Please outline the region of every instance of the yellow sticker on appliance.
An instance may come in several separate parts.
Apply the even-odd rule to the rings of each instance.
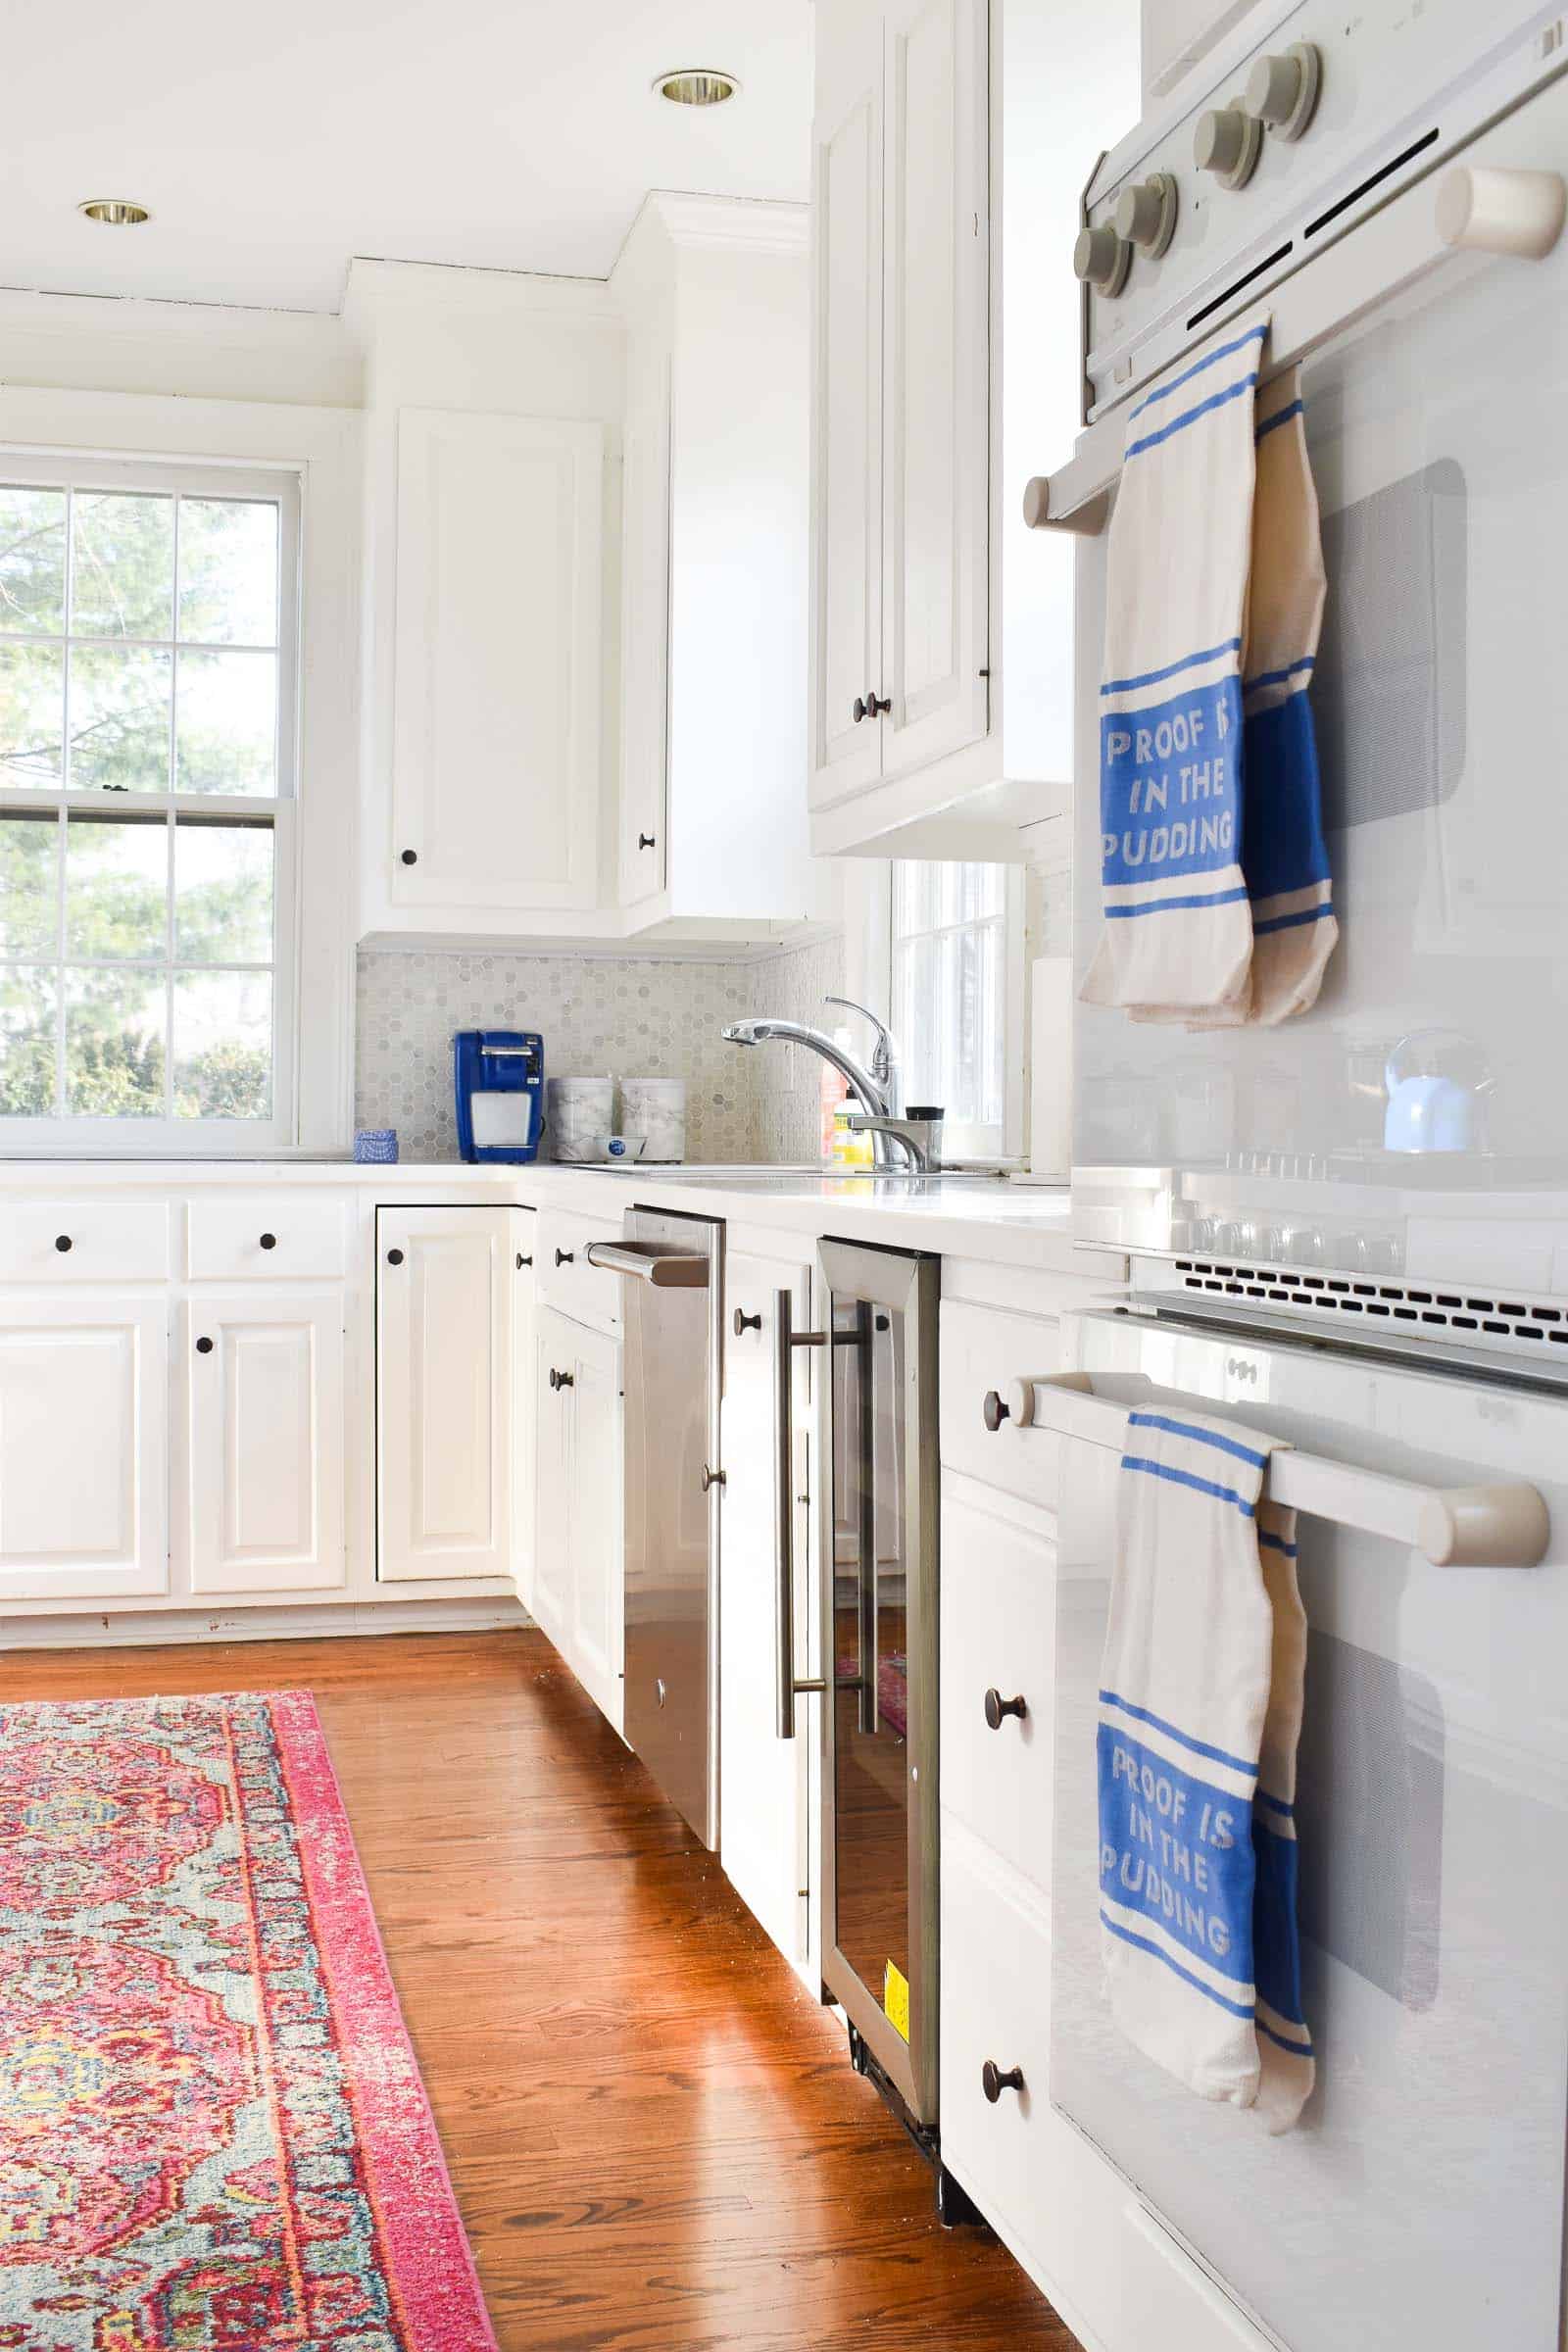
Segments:
[[[885,1963],[885,1976],[883,2001],[885,2014],[897,2033],[907,2044],[909,2037],[909,1986],[907,1981],[890,1959]]]

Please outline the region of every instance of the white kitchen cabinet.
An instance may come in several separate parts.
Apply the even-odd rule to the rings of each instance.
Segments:
[[[720,1858],[732,1884],[788,1960],[809,1978],[816,1951],[814,1826],[819,1776],[820,1726],[816,1699],[798,1699],[796,1738],[787,1741],[776,1737],[777,1650],[775,1609],[778,1570],[778,1398],[774,1355],[778,1292],[789,1291],[796,1329],[809,1330],[810,1270],[792,1260],[736,1252],[727,1260],[725,1297],[746,1327],[726,1335],[722,1427],[725,1483],[720,1523]],[[793,1429],[791,1496],[795,1566],[795,1652],[798,1677],[814,1675],[819,1648],[811,1493],[809,1402],[814,1351],[794,1349],[789,1393],[783,1402]]]
[[[624,1585],[621,1362],[620,1343],[605,1332],[590,1329],[547,1305],[536,1315],[537,1492],[533,1614],[571,1669],[617,1732],[623,1721],[622,1682]]]
[[[813,383],[813,586],[810,783],[814,846],[843,850],[932,804],[929,793],[889,802],[888,785],[946,763],[986,739],[989,722],[989,12],[987,0],[858,0],[819,27],[813,176],[816,216]],[[846,803],[870,801],[859,816],[844,813]],[[935,798],[956,797],[950,780]]]
[[[512,1305],[514,1272],[510,1212],[506,1207],[384,1207],[377,1212],[377,1575],[381,1582],[512,1576],[511,1436]]]
[[[592,909],[599,900],[603,432],[593,421],[403,409],[397,424],[396,629],[388,897],[428,928],[447,914],[501,909],[519,927],[536,910]]]
[[[188,1413],[188,1546],[190,1591],[195,1594],[310,1592],[341,1587],[345,1581],[344,1513],[345,1479],[344,1292],[340,1286],[305,1292],[281,1284],[271,1291],[211,1292],[187,1300],[183,1312]]]
[[[0,1306],[0,1598],[131,1600],[168,1592],[168,1305],[164,1290],[143,1298],[72,1287],[9,1296]]]
[[[640,934],[751,940],[775,937],[833,914],[831,883],[810,858],[805,794],[808,595],[809,289],[806,208],[660,193],[648,197],[613,271],[611,289],[629,322],[622,503],[621,743],[618,871],[625,927]]]
[[[536,1389],[535,1370],[537,1277],[537,1216],[534,1210],[515,1206],[510,1212],[513,1268],[512,1322],[512,1451],[514,1574],[519,1600],[532,1611],[537,1514],[536,1501]]]

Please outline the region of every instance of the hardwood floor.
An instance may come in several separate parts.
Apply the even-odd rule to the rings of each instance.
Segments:
[[[978,2230],[943,2232],[934,2216],[931,2176],[847,2058],[842,2029],[803,1989],[701,1846],[535,1632],[21,1653],[0,1656],[0,1700],[303,1687],[316,1694],[503,2352],[847,2352],[1073,2347],[1074,2339],[997,2242]]]

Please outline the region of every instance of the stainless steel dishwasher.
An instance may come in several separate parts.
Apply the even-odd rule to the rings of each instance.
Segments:
[[[721,1221],[634,1207],[626,1213],[622,1241],[589,1245],[588,1262],[623,1282],[625,1541],[624,1734],[667,1797],[710,1850],[718,1843],[718,1698],[717,1580],[720,1490],[719,1426],[724,1227]]]

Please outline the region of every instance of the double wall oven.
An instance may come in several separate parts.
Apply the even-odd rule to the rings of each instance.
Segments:
[[[1480,2343],[1560,2352],[1568,2090],[1568,790],[1560,773],[1568,724],[1560,574],[1568,542],[1568,18],[1510,0],[1336,11],[1318,0],[1259,0],[1163,108],[1104,159],[1085,197],[1085,428],[1069,461],[1031,487],[1031,517],[1077,533],[1079,754],[1074,858],[1075,958],[1081,978],[1099,939],[1098,709],[1107,547],[1128,407],[1247,320],[1269,318],[1263,372],[1298,364],[1330,591],[1312,691],[1340,940],[1315,1008],[1285,1025],[1195,1034],[1080,1004],[1075,1018],[1074,1194],[1079,1236],[1132,1261],[1125,1299],[1067,1320],[1076,1384],[1035,1383],[1028,1404],[1063,1441],[1051,2096],[1268,2337],[1295,2352],[1427,2352]],[[1298,1449],[1300,1582],[1310,1627],[1299,1786],[1304,2004],[1318,2053],[1318,2085],[1296,2132],[1272,2140],[1244,2113],[1196,2100],[1121,2041],[1100,1996],[1093,1729],[1124,1412],[1152,1402],[1222,1412]]]

